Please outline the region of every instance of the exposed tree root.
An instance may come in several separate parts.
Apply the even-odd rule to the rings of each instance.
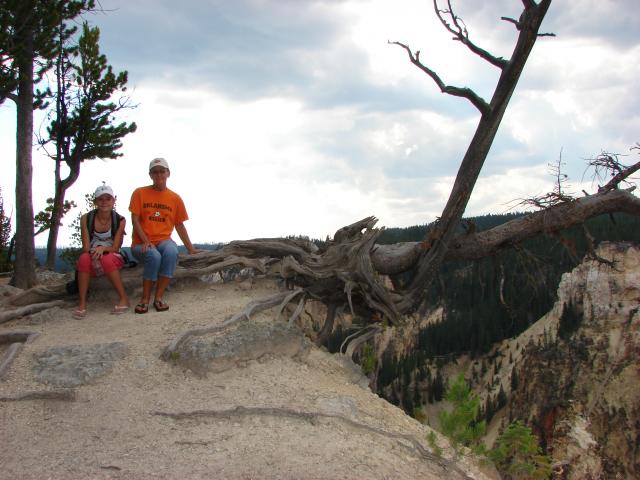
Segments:
[[[55,307],[64,305],[65,301],[61,300],[49,301],[51,302],[39,303],[32,304],[22,307],[16,308],[12,310],[8,310],[0,313],[0,323],[4,323],[13,319],[39,312],[48,309]]]
[[[347,337],[343,342],[340,348],[341,353],[346,345],[346,349],[343,353],[350,358],[352,357],[358,347],[374,337],[374,336],[380,332],[380,328],[377,326],[370,326],[365,327],[354,334]]]
[[[240,321],[249,319],[251,315],[279,305],[286,304],[293,297],[302,292],[300,289],[293,292],[283,292],[264,299],[251,302],[240,312],[230,317],[218,325],[211,325],[206,327],[191,329],[184,332],[177,336],[163,351],[161,355],[162,359],[167,360],[171,359],[176,353],[179,347],[188,339],[192,337],[206,335],[222,331],[234,324]]]
[[[10,395],[0,396],[0,402],[34,400],[48,400],[71,401],[76,401],[76,394],[75,390],[67,389],[66,390],[38,391],[31,391]]]
[[[12,331],[0,333],[0,344],[9,344],[9,346],[4,354],[0,359],[0,381],[5,376],[14,360],[22,349],[25,343],[29,343],[39,336],[40,333],[28,331]]]
[[[151,415],[166,417],[176,420],[203,419],[229,419],[237,417],[258,416],[269,416],[281,418],[292,418],[306,421],[313,425],[317,425],[324,419],[337,420],[359,430],[373,433],[389,439],[406,441],[412,446],[411,450],[432,464],[436,464],[445,471],[456,471],[462,478],[472,480],[469,476],[453,463],[432,453],[424,447],[420,441],[411,435],[392,432],[361,423],[341,415],[328,413],[303,411],[281,407],[250,407],[238,406],[234,408],[223,410],[199,410],[184,412],[151,411]]]

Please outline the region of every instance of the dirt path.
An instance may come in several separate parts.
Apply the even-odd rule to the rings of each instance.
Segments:
[[[39,338],[23,347],[0,387],[0,479],[144,479],[149,478],[206,479],[387,479],[486,478],[479,469],[460,460],[455,464],[433,454],[426,439],[429,430],[362,386],[362,377],[344,361],[313,347],[303,360],[269,355],[244,363],[232,369],[203,377],[159,359],[160,352],[176,334],[193,327],[219,323],[253,299],[266,297],[276,289],[272,282],[264,280],[251,285],[231,283],[210,285],[191,281],[175,285],[166,297],[172,308],[164,313],[109,315],[110,302],[91,302],[89,315],[83,320],[72,319],[70,308],[0,324],[0,333],[16,330],[38,331]],[[38,399],[6,401],[29,392],[53,391],[57,388],[37,382],[33,372],[35,356],[53,347],[105,344],[122,342],[127,351],[106,374],[85,385],[75,387],[73,400]],[[266,312],[251,321],[272,321],[273,312]]]

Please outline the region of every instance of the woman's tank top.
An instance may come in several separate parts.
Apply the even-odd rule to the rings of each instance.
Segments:
[[[113,244],[113,238],[111,232],[111,227],[107,232],[98,232],[94,230],[93,237],[91,241],[90,248],[93,249],[99,246],[111,247]]]

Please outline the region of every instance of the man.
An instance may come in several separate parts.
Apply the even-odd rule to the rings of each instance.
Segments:
[[[151,291],[155,282],[154,308],[160,312],[168,310],[169,306],[163,299],[164,292],[174,274],[178,258],[178,247],[171,237],[174,227],[189,254],[204,251],[193,247],[184,223],[188,218],[185,206],[180,196],[167,187],[167,180],[170,175],[168,162],[163,158],[155,158],[150,162],[149,169],[152,185],[138,188],[132,194],[129,208],[131,215],[133,228],[132,253],[144,266],[143,277],[143,289],[141,301],[135,308],[135,312],[140,314],[147,313],[150,301]]]

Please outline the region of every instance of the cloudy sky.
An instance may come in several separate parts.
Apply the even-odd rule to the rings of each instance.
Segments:
[[[433,221],[443,208],[460,161],[477,124],[480,115],[466,100],[441,94],[432,80],[409,63],[405,51],[387,41],[400,41],[421,52],[421,59],[451,85],[469,87],[489,101],[499,70],[479,60],[441,28],[428,0],[184,0],[99,0],[105,12],[87,15],[87,20],[101,28],[101,48],[115,69],[129,71],[129,94],[138,107],[121,118],[138,123],[138,131],[126,138],[119,160],[84,162],[80,178],[67,195],[78,202],[104,180],[117,192],[119,210],[126,213],[131,190],[150,181],[146,170],[151,159],[163,155],[171,165],[170,187],[182,195],[189,213],[188,231],[196,243],[300,234],[320,239],[365,216],[376,215],[384,226],[409,226]],[[548,192],[554,186],[548,165],[561,158],[570,177],[569,191],[594,190],[590,175],[585,176],[585,160],[605,151],[629,155],[628,161],[638,161],[637,151],[628,150],[640,140],[640,11],[635,0],[584,0],[573,2],[554,0],[542,29],[558,36],[541,38],[535,46],[465,214],[506,213],[520,199]],[[499,17],[519,18],[522,2],[517,0],[454,0],[454,6],[467,25],[472,40],[497,56],[510,57],[516,36],[514,26]],[[7,213],[14,207],[15,107],[8,101],[0,107],[0,154],[4,168],[0,183]],[[53,189],[53,164],[34,151],[34,206],[41,210]],[[60,244],[68,244],[69,229],[62,229]],[[35,240],[39,246],[47,242],[43,235]]]

